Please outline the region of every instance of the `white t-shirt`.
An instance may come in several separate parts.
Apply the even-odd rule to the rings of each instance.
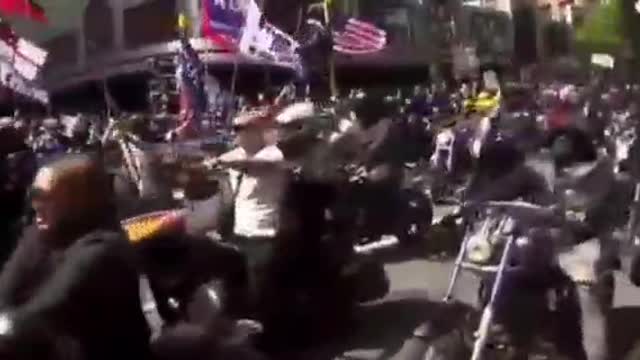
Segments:
[[[233,191],[237,193],[234,206],[235,214],[234,234],[249,237],[275,237],[279,224],[278,217],[286,180],[286,174],[281,170],[266,171],[259,174],[244,174],[238,185],[239,172],[231,168],[230,173]],[[284,157],[278,146],[267,146],[255,154],[253,158],[271,161],[282,161]]]

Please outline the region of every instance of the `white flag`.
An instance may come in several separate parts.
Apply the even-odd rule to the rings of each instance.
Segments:
[[[39,72],[40,68],[28,60],[20,56],[16,56],[13,64],[15,71],[26,79],[30,81],[34,80],[37,76]]]
[[[251,0],[248,4],[246,11],[245,25],[242,32],[242,36],[240,40],[239,48],[242,53],[252,56],[260,51],[265,51],[269,46],[269,40],[262,31],[260,24],[263,15],[255,1]]]
[[[239,46],[241,52],[248,56],[277,63],[284,66],[295,67],[299,66],[299,58],[296,52],[298,44],[293,38],[279,29],[264,20],[262,13],[254,0],[250,0],[247,7],[245,24]]]
[[[18,74],[30,81],[35,79],[38,75],[42,66],[46,60],[47,53],[43,50],[27,41],[20,39],[17,46],[15,48],[5,41],[0,40],[0,58],[5,62],[12,65]]]
[[[22,55],[27,59],[37,65],[42,66],[46,61],[48,53],[45,50],[26,40],[22,38],[18,40],[17,49],[18,53]]]
[[[4,61],[0,61],[0,84],[22,95],[33,99],[45,104],[49,103],[49,96],[47,92],[35,86],[31,83],[27,81],[16,73],[14,66],[9,63]]]

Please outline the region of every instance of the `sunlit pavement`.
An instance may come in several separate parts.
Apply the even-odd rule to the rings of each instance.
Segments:
[[[386,268],[391,279],[391,294],[385,301],[362,308],[358,330],[351,339],[345,339],[344,351],[335,351],[329,356],[330,350],[313,351],[300,358],[307,360],[322,360],[334,358],[342,352],[342,359],[364,360],[387,359],[394,354],[419,323],[429,318],[429,314],[437,310],[437,303],[444,297],[453,265],[453,260],[431,261],[420,259],[410,259],[386,264]],[[616,280],[615,308],[611,316],[613,339],[615,339],[614,351],[617,355],[612,359],[622,359],[622,355],[632,344],[634,337],[640,338],[640,289],[635,288],[623,274],[619,273]],[[457,299],[470,304],[475,304],[477,281],[471,274],[466,273],[462,275],[456,287],[455,295]],[[446,208],[438,207],[436,211],[436,217],[450,211],[451,207]]]

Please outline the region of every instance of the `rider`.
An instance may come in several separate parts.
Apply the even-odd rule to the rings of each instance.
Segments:
[[[62,136],[60,129],[60,122],[58,118],[53,117],[49,117],[44,119],[39,133],[33,143],[33,148],[36,153],[51,155],[64,151],[64,148]]]
[[[305,89],[298,86],[297,97],[303,97],[302,94],[309,87],[311,98],[325,98],[329,96],[329,79],[327,78],[328,70],[327,71],[328,64],[327,60],[332,50],[332,42],[331,31],[328,30],[323,12],[315,9],[310,11],[307,21],[302,26],[298,36],[301,44],[296,51],[300,55],[303,65],[300,71],[298,85],[302,85]]]
[[[29,184],[32,180],[35,173],[35,159],[26,142],[26,135],[12,126],[0,127],[0,201],[3,205],[0,209],[0,238],[3,242],[0,246],[0,262],[3,263],[14,248],[21,226],[20,218],[25,214],[25,199]]]
[[[467,111],[475,111],[483,113],[485,112],[489,112],[499,106],[501,99],[501,95],[500,86],[497,79],[497,75],[492,71],[488,71],[484,73],[483,90],[474,98],[465,101],[464,106]]]
[[[293,103],[283,109],[276,118],[279,127],[278,145],[293,170],[284,193],[282,211],[282,233],[277,265],[273,268],[280,275],[275,278],[282,300],[279,313],[273,315],[281,333],[290,341],[292,335],[303,335],[302,341],[310,340],[309,333],[295,334],[301,320],[299,314],[282,305],[285,301],[293,301],[293,306],[299,304],[298,298],[312,294],[313,299],[302,304],[306,320],[313,324],[313,334],[322,333],[336,335],[336,328],[343,328],[344,322],[349,320],[350,308],[343,306],[350,293],[345,297],[344,282],[339,281],[345,258],[349,256],[352,243],[341,237],[352,227],[352,223],[344,224],[334,215],[333,208],[338,193],[337,189],[343,182],[342,172],[338,170],[340,162],[337,155],[332,150],[332,143],[326,139],[331,136],[322,135],[332,126],[331,119],[311,102]],[[298,276],[299,272],[305,274],[302,278]]]
[[[357,124],[347,131],[355,134],[360,149],[353,162],[360,166],[357,176],[364,180],[363,186],[360,187],[358,201],[363,204],[366,214],[367,224],[375,226],[369,227],[373,234],[385,234],[383,229],[373,229],[377,227],[387,227],[389,223],[390,210],[392,213],[399,205],[398,189],[402,188],[403,174],[403,166],[405,151],[405,141],[401,124],[393,119],[394,110],[391,105],[375,94],[364,96],[356,101],[354,108]]]
[[[90,124],[88,120],[84,115],[79,114],[75,116],[69,116],[67,119],[64,141],[68,152],[80,153],[85,152],[93,148],[94,144],[90,144]]]
[[[28,229],[0,275],[0,307],[4,313],[0,350],[7,358],[33,358],[35,350],[46,351],[42,344],[53,345],[65,339],[87,359],[148,358],[148,346],[149,330],[140,305],[138,285],[138,275],[131,250],[116,219],[110,183],[100,163],[85,155],[73,155],[52,162],[39,171],[33,184],[31,198],[36,214],[36,223],[33,228]],[[51,358],[51,354],[45,354],[44,358]]]
[[[549,114],[547,125],[550,137],[552,139],[562,134],[567,130],[574,129],[581,127],[586,124],[582,121],[582,117],[578,106],[580,99],[577,89],[572,85],[567,85],[558,90],[558,102]]]
[[[579,205],[586,213],[584,226],[570,226],[580,222],[570,220],[568,224],[573,231],[578,245],[591,238],[599,240],[601,250],[596,259],[589,260],[595,275],[583,274],[571,265],[561,265],[564,271],[576,282],[581,310],[582,342],[584,353],[576,356],[587,359],[607,359],[606,336],[606,308],[610,305],[613,289],[613,279],[608,271],[617,265],[617,251],[612,237],[613,227],[619,224],[624,217],[619,210],[625,208],[619,205],[627,195],[622,189],[618,189],[614,182],[611,162],[606,155],[598,153],[591,142],[585,141],[566,143],[551,150],[556,168],[556,181],[551,185],[548,178],[526,166],[519,166],[515,170],[496,179],[484,190],[479,190],[469,200],[475,202],[481,202],[491,200],[512,200],[523,197],[528,198],[534,195],[531,201],[545,206],[552,205],[551,199],[561,193],[565,206]],[[586,176],[581,174],[580,168],[590,168]],[[571,252],[580,251],[577,245]]]
[[[233,222],[231,232],[233,240],[247,256],[250,272],[250,290],[255,301],[261,296],[264,269],[271,260],[281,224],[280,207],[286,182],[286,174],[281,167],[284,157],[277,145],[268,143],[267,135],[273,126],[269,111],[265,108],[256,111],[243,113],[234,118],[234,127],[237,147],[217,158],[217,162],[229,168],[232,191],[234,195],[233,204]]]

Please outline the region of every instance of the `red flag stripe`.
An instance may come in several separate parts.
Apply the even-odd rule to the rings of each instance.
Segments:
[[[354,18],[350,18],[348,21],[346,26],[348,27],[350,26],[359,31],[365,33],[369,33],[373,36],[378,37],[386,37],[386,32],[380,29],[374,25],[369,23],[358,20]]]
[[[384,48],[384,46],[368,46],[360,44],[349,42],[340,42],[342,43],[338,43],[334,44],[334,47],[351,48],[355,48],[362,49],[364,50],[369,49],[372,51],[376,51],[380,50]]]
[[[372,47],[370,48],[384,47],[385,42],[374,42],[364,41],[356,36],[349,34],[344,33],[334,37],[334,43],[341,45],[355,46],[364,47]]]
[[[347,47],[335,46],[334,49],[336,51],[342,53],[353,55],[369,54],[377,52],[383,49],[371,49],[353,48]]]
[[[350,18],[345,23],[343,31],[333,31],[334,50],[338,52],[349,54],[364,54],[377,52],[381,50],[386,46],[387,40],[385,31],[378,28],[374,24],[352,18]]]
[[[0,13],[11,16],[20,16],[25,17],[31,20],[44,23],[49,22],[42,8],[31,0],[0,0]]]
[[[385,43],[374,44],[370,44],[361,42],[347,36],[341,36],[334,39],[334,44],[338,46],[349,47],[356,47],[366,49],[379,49],[384,48]]]
[[[345,34],[358,40],[363,42],[375,44],[385,43],[386,41],[386,37],[375,37],[371,36],[368,34],[356,31],[355,29],[350,29],[348,26],[345,30],[344,34]]]

